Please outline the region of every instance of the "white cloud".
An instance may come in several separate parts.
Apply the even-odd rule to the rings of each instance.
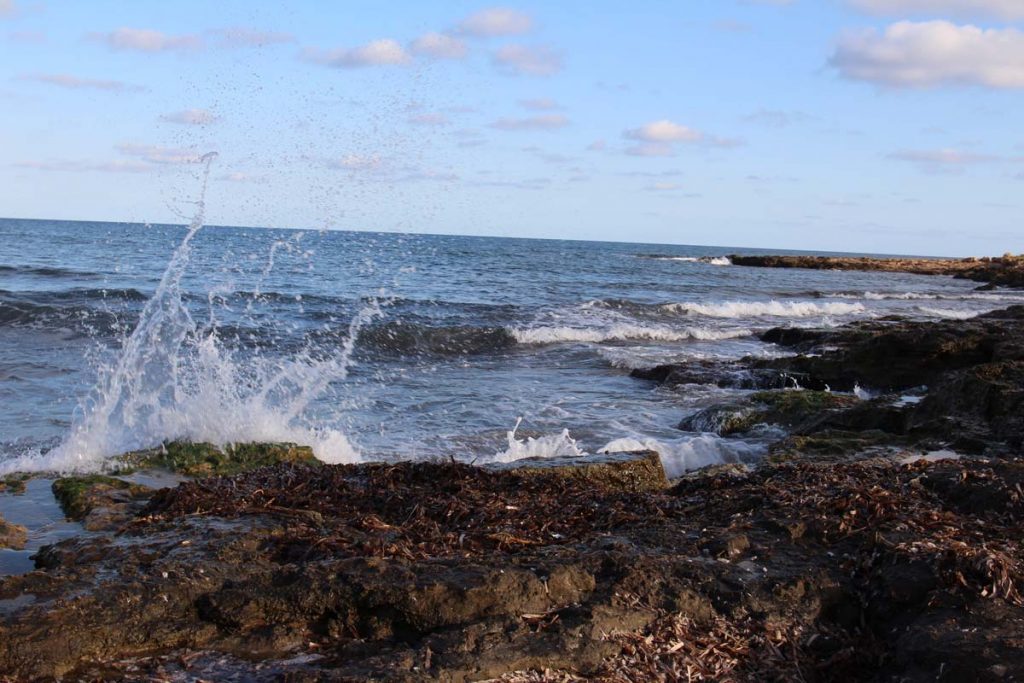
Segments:
[[[464,41],[449,35],[433,32],[428,32],[415,40],[411,46],[411,50],[414,54],[435,59],[463,59],[467,53],[467,48]]]
[[[120,81],[97,79],[82,78],[66,74],[37,74],[33,75],[22,76],[22,80],[29,80],[71,89],[93,89],[114,92],[138,92],[146,89],[140,86],[128,84]]]
[[[548,130],[561,128],[568,125],[569,121],[565,116],[558,114],[549,114],[531,117],[521,118],[501,118],[490,124],[490,128],[509,131],[534,130]]]
[[[627,138],[651,143],[696,142],[704,138],[703,134],[691,128],[664,119],[646,124],[642,127],[625,131],[623,135]]]
[[[220,29],[215,29],[209,32],[218,38],[220,47],[230,48],[263,47],[267,45],[293,43],[296,39],[294,35],[285,32],[267,31],[262,31],[246,27],[229,27]]]
[[[201,37],[193,35],[186,35],[174,36],[150,29],[142,29],[123,27],[109,33],[93,34],[93,37],[104,42],[113,49],[122,50],[132,50],[152,53],[168,51],[187,51],[201,48],[203,44]]]
[[[409,55],[400,44],[391,39],[380,39],[355,48],[341,48],[330,50],[321,50],[313,48],[306,49],[303,53],[303,58],[312,62],[334,67],[345,68],[353,68],[369,66],[398,65],[408,64],[411,60]]]
[[[492,57],[493,63],[499,68],[507,73],[519,75],[548,76],[560,71],[563,65],[563,61],[560,55],[550,48],[545,46],[527,46],[515,44],[511,44],[502,47],[495,51]]]
[[[219,176],[220,180],[231,182],[237,182],[241,183],[250,182],[258,182],[262,179],[258,176],[256,176],[248,173],[235,171],[236,172],[231,172],[225,173]]]
[[[535,98],[533,99],[527,99],[519,100],[519,104],[523,107],[527,109],[539,111],[549,111],[563,109],[555,100],[548,98]]]
[[[189,109],[162,115],[161,119],[168,122],[186,125],[208,125],[214,123],[219,120],[219,117],[210,111],[202,109]]]
[[[17,8],[13,0],[0,0],[0,18],[10,16],[14,14]]]
[[[655,182],[645,187],[646,190],[655,192],[664,191],[674,191],[682,188],[681,184],[669,182]]]
[[[912,22],[905,21],[892,24],[880,33],[873,28],[847,33],[841,37],[830,63],[843,77],[897,87],[930,87],[944,85],[978,85],[996,88],[1024,88],[1024,32],[1012,28],[998,29],[984,29],[969,25],[959,26],[948,21]]]
[[[495,7],[482,10],[471,15],[458,24],[458,30],[462,33],[479,37],[488,37],[517,35],[529,32],[533,27],[533,20],[529,15],[509,8],[499,7]]]
[[[435,126],[449,125],[450,121],[447,116],[439,113],[425,113],[409,117],[408,122],[416,125]]]
[[[199,154],[191,150],[179,148],[169,148],[160,146],[131,143],[116,144],[116,149],[126,156],[137,157],[153,164],[179,164],[198,163],[201,159]]]
[[[607,144],[605,140],[599,139],[587,145],[586,150],[589,151],[603,151],[607,148]]]
[[[920,15],[970,17],[993,17],[1012,21],[1024,18],[1024,3],[1019,0],[849,0],[849,4],[856,9],[877,15],[898,16]]]

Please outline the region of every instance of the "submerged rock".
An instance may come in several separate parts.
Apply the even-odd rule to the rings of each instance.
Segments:
[[[27,481],[31,479],[33,475],[29,474],[12,474],[0,479],[0,493],[11,493],[17,495],[24,493],[26,489]]]

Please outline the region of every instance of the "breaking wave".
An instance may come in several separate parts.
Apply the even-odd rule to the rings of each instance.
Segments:
[[[833,315],[849,315],[865,312],[865,307],[861,304],[800,302],[784,302],[773,300],[760,302],[732,301],[714,304],[690,303],[677,303],[664,305],[665,309],[673,312],[719,318],[778,317],[786,318]]]
[[[706,341],[732,339],[751,336],[753,332],[749,329],[716,329],[704,327],[688,327],[679,329],[662,326],[649,326],[623,323],[601,328],[581,328],[565,326],[547,326],[531,328],[514,328],[510,332],[518,343],[536,345],[568,342],[595,343],[617,341],[640,340],[669,342],[693,340],[698,341]]]

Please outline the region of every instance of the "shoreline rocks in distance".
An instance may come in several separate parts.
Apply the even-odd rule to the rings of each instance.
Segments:
[[[985,283],[989,285],[1017,288],[1024,287],[1024,255],[1007,254],[1001,257],[965,258],[957,259],[924,258],[829,256],[797,255],[746,255],[739,254],[728,256],[734,266],[777,268],[799,268],[823,270],[844,270],[901,272],[928,275],[943,275]]]

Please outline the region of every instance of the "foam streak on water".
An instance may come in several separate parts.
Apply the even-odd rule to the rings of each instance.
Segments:
[[[29,454],[0,463],[0,471],[86,471],[102,469],[109,458],[131,450],[156,446],[166,440],[208,441],[219,445],[242,441],[291,441],[311,445],[318,458],[330,462],[354,462],[359,455],[339,429],[319,427],[305,416],[306,409],[334,383],[345,378],[360,327],[382,312],[374,300],[352,319],[344,342],[330,353],[308,347],[289,359],[272,361],[257,354],[242,358],[221,343],[214,325],[198,326],[184,303],[181,282],[189,264],[193,239],[203,227],[207,181],[214,152],[203,157],[204,169],[200,199],[187,233],[172,255],[154,295],[146,303],[137,326],[124,343],[116,361],[100,370],[95,390],[77,411],[69,434],[59,446],[44,454]]]

